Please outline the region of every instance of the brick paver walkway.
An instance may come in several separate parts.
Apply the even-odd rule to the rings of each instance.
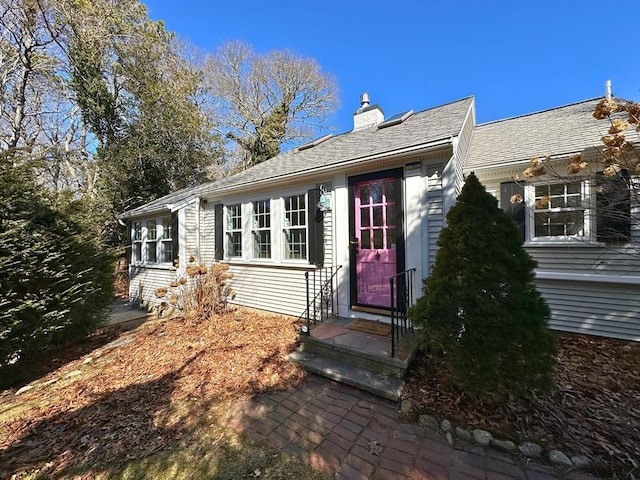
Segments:
[[[585,480],[594,478],[576,471],[564,475],[548,466],[529,464],[515,456],[508,456],[491,449],[469,446],[460,449],[451,447],[441,433],[399,420],[395,404],[358,390],[314,375],[309,375],[308,382],[286,391],[264,394],[238,404],[232,413],[232,425],[252,438],[292,452],[316,469],[346,480],[371,479],[485,479],[489,480],[512,479],[545,480],[564,478]]]

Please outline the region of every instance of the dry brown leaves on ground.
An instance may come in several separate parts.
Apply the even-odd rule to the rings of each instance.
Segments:
[[[570,455],[584,454],[594,462],[593,471],[603,477],[616,476],[627,479],[632,471],[637,478],[640,471],[640,345],[610,339],[565,334],[559,336],[559,354],[554,376],[556,387],[552,393],[527,399],[512,399],[506,403],[476,402],[447,387],[444,374],[424,357],[415,364],[404,395],[421,411],[454,420],[462,426],[487,429],[517,442],[527,439],[537,442],[547,449],[557,448]]]
[[[0,477],[4,478],[36,467],[50,475],[72,467],[98,467],[145,456],[166,448],[174,441],[194,432],[198,422],[206,422],[207,412],[225,400],[298,384],[305,376],[301,369],[285,360],[285,356],[296,347],[296,331],[292,322],[282,317],[239,311],[199,322],[183,318],[148,323],[110,343],[60,368],[32,384],[34,388],[18,396],[4,392],[0,405]]]

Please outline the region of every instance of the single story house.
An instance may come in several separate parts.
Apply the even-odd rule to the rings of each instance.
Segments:
[[[566,165],[570,156],[577,153],[595,161],[595,149],[608,125],[592,117],[597,99],[476,126],[473,96],[418,112],[408,111],[386,118],[379,105],[370,105],[366,93],[354,115],[354,130],[336,136],[328,135],[293,149],[235,175],[217,181],[179,191],[122,214],[131,227],[130,297],[149,307],[156,303],[155,290],[175,280],[177,274],[172,262],[177,256],[180,270],[191,256],[199,263],[227,262],[233,275],[234,303],[299,317],[308,307],[305,273],[329,266],[338,266],[336,299],[339,316],[387,321],[391,299],[389,277],[415,268],[414,297],[421,295],[422,279],[429,275],[435,259],[437,240],[447,212],[463,186],[465,173],[473,172],[521,227],[526,250],[537,260],[536,284],[552,310],[550,325],[553,329],[640,341],[640,227],[627,220],[625,237],[603,235],[594,197],[597,188],[590,179],[577,176],[575,181],[521,178],[532,157],[545,155]],[[560,208],[541,207],[538,201],[542,197],[562,200]],[[627,214],[639,218],[637,204]],[[519,195],[522,202],[511,201]]]

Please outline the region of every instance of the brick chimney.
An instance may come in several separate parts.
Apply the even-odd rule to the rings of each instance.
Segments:
[[[369,97],[367,93],[363,93],[360,97],[360,107],[354,113],[354,127],[353,131],[356,131],[378,125],[384,121],[384,114],[381,108],[377,105],[370,106],[369,101]]]

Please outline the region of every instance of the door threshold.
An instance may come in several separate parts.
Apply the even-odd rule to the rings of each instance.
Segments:
[[[351,310],[356,311],[386,316],[391,316],[391,314],[390,310],[386,309],[371,307],[353,305],[349,307]]]

